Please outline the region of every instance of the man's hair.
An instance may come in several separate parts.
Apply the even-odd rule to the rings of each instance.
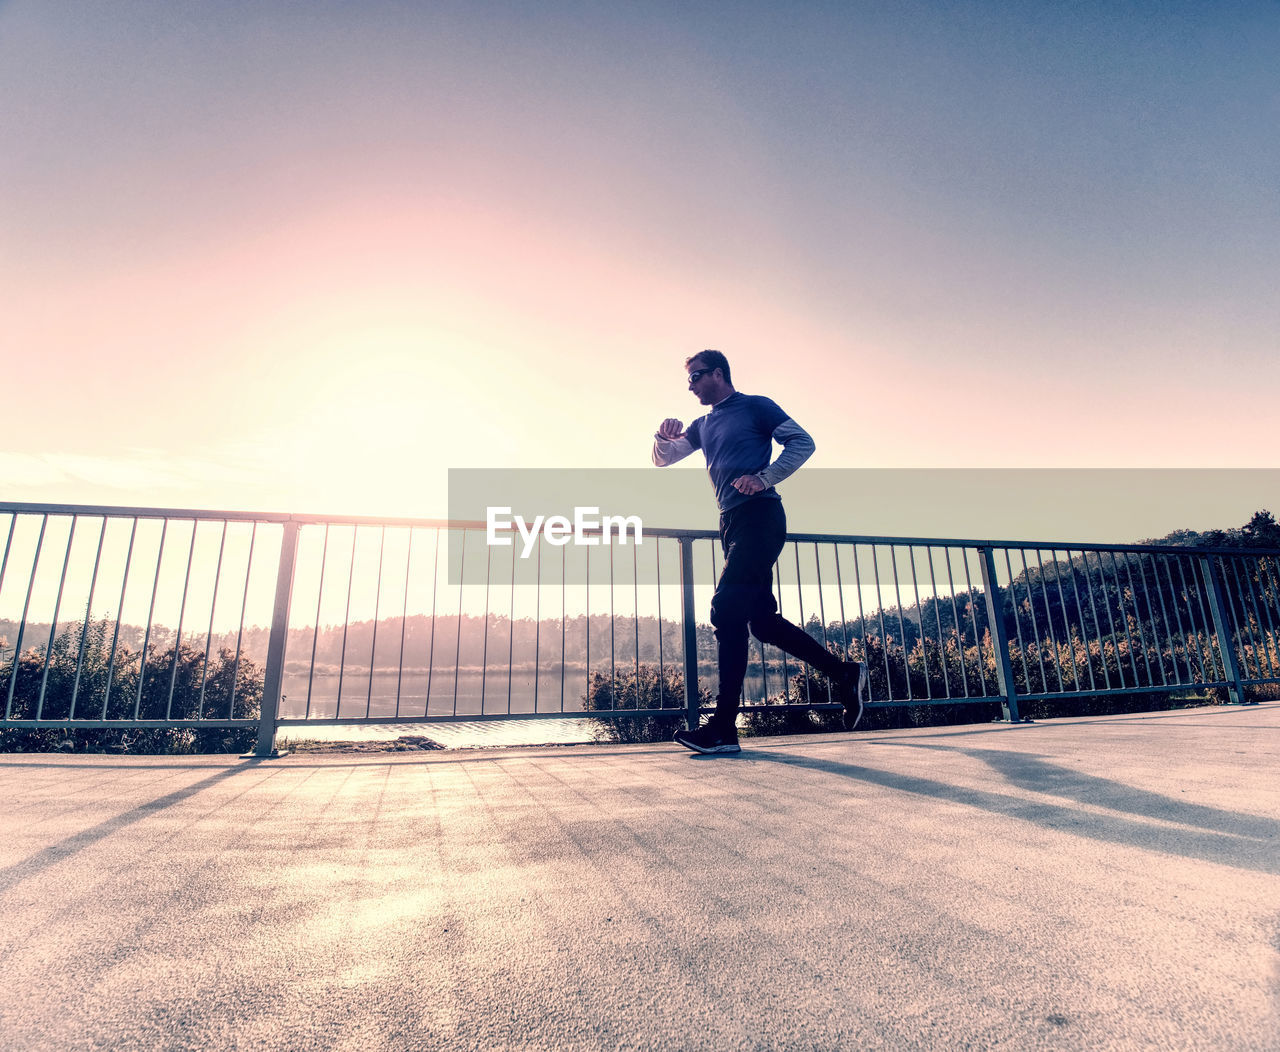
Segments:
[[[708,349],[702,351],[687,359],[685,363],[686,367],[696,360],[701,360],[707,368],[713,370],[717,368],[721,370],[725,382],[732,386],[730,367],[725,355],[717,350]]]

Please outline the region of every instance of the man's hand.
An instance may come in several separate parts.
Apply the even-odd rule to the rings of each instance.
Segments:
[[[745,495],[754,495],[763,492],[767,487],[757,475],[744,475],[732,481],[731,485],[741,493]]]
[[[668,418],[663,421],[656,433],[655,437],[660,439],[669,441],[678,439],[684,435],[684,427],[680,420],[673,418]]]

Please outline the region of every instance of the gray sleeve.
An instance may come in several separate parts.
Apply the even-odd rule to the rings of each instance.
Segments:
[[[792,419],[788,418],[775,428],[772,438],[784,446],[782,451],[772,463],[756,475],[769,487],[775,486],[797,471],[813,453],[816,447],[812,437]]]
[[[683,435],[679,438],[672,440],[665,440],[655,435],[652,456],[653,463],[657,466],[667,466],[675,463],[690,455],[694,450],[688,438]]]

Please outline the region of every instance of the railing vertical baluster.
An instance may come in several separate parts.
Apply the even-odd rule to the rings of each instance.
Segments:
[[[815,572],[819,609],[820,626],[822,635],[822,643],[824,650],[829,650],[829,640],[827,629],[825,610],[825,604],[823,596],[823,584],[821,572],[818,544],[814,542],[813,547],[815,562]],[[828,679],[827,686],[827,696],[828,702],[834,702],[834,683]]]
[[[480,715],[484,714],[486,710],[487,656],[487,648],[489,629],[489,606],[491,582],[491,568],[492,546],[486,546],[486,570],[484,612],[482,628],[482,655],[480,701]]]
[[[560,712],[564,711],[567,664],[567,553],[565,546],[561,546],[562,561],[561,570],[561,651],[560,674]]]
[[[74,719],[85,654],[88,633],[90,628],[93,602],[107,527],[107,518],[104,514],[101,527],[90,584],[85,616],[82,628],[68,719]]]
[[[950,547],[943,548],[953,616],[953,627],[965,699],[970,698],[964,654],[963,640],[961,628],[961,619],[956,601],[956,586],[950,556]],[[945,661],[945,647],[944,649],[944,663]]]
[[[1158,574],[1159,567],[1163,566],[1167,572],[1167,560],[1151,557],[1152,575],[1156,585],[1157,597],[1159,601],[1165,631],[1164,638],[1169,647],[1169,664],[1174,674],[1175,684],[1179,679],[1172,624],[1169,618],[1168,607],[1165,601],[1163,589]],[[1160,646],[1159,657],[1162,673],[1162,682],[1168,684],[1168,678],[1164,671],[1164,661],[1163,644]],[[1144,588],[1154,621],[1154,611],[1150,599],[1150,591],[1146,584],[1145,571],[1143,575]]]
[[[977,671],[982,697],[989,697],[986,671],[982,656],[982,642],[976,618],[976,604],[968,551],[966,549],[963,553],[963,564],[965,572],[965,582],[967,589],[967,602],[974,636],[977,659]],[[975,555],[980,555],[979,551],[975,550]]]
[[[343,631],[340,655],[339,672],[335,710],[335,718],[341,718],[342,693],[345,677],[345,661],[350,621],[350,612],[354,578],[354,570],[359,533],[359,526],[353,523],[347,590],[345,602]]]
[[[199,524],[199,520],[193,520],[191,541],[189,546],[187,564],[177,627],[174,640],[174,658],[171,670],[170,684],[167,702],[165,719],[169,721],[172,717],[172,708],[176,685],[176,677],[181,651],[181,640],[190,581],[195,543]]]
[[[324,528],[317,596],[315,623],[313,631],[313,644],[311,654],[305,711],[304,718],[310,718],[315,671],[315,664],[317,652],[324,583],[326,569],[329,532],[329,523],[325,523]]]
[[[844,603],[842,578],[839,561],[839,547],[836,543],[832,543],[832,547],[837,583],[837,595],[839,602],[842,636],[842,659],[848,660],[851,656],[848,632],[847,618]]]
[[[938,654],[943,676],[944,696],[950,698],[951,694],[944,633],[941,620],[941,604],[939,598],[936,576],[932,555],[932,548],[926,546],[925,550],[930,576],[930,585],[932,592],[932,600],[935,616],[935,621],[938,632],[937,643]],[[923,623],[923,610],[921,614]]]
[[[889,645],[884,618],[884,600],[881,586],[875,542],[870,545],[873,567],[873,576],[877,597],[877,613],[885,670],[885,680],[886,700],[890,701],[894,699],[895,693],[893,689],[891,671],[889,661]],[[861,612],[861,592],[859,575],[859,599]],[[855,548],[855,572],[857,570],[856,546]]]
[[[1074,642],[1072,637],[1070,621],[1067,615],[1067,606],[1062,588],[1060,564],[1058,560],[1056,551],[1051,550],[1050,554],[1055,572],[1055,582],[1059,596],[1065,639],[1065,645],[1068,651],[1072,672],[1074,689],[1078,692],[1081,688],[1079,672],[1076,662]],[[1068,567],[1070,567],[1070,554],[1068,550],[1065,554]],[[1078,594],[1077,595],[1077,615],[1079,611]],[[1059,654],[1059,667],[1061,667]]]
[[[541,553],[545,545],[540,541],[537,550],[536,565],[535,572],[536,576],[535,587],[535,642],[533,692],[533,712],[538,712],[539,686],[541,668],[540,663],[540,635],[541,587],[542,583],[541,572]]]
[[[18,512],[10,512],[10,523],[3,557],[0,561],[0,595],[3,595],[3,588],[7,573],[10,551],[15,532],[18,516]],[[16,677],[18,653],[15,649],[11,675]],[[4,657],[3,650],[0,650],[0,666],[2,666]]]
[[[49,638],[46,644],[44,658],[44,665],[36,712],[36,720],[43,719],[43,708],[56,636],[57,624],[62,601],[78,517],[73,514],[70,525],[67,544],[51,622]]]
[[[1241,608],[1248,631],[1250,643],[1259,678],[1266,678],[1260,657],[1261,649],[1254,634],[1253,626],[1256,621],[1261,635],[1261,621],[1257,614],[1256,603],[1253,598],[1253,588],[1252,579],[1247,566],[1244,565],[1245,559],[1241,556],[1233,559],[1232,571]],[[1254,614],[1250,617],[1249,606],[1254,606]],[[1241,583],[1241,575],[1244,579],[1244,584]]]
[[[860,566],[857,553],[857,542],[851,545],[855,578],[854,585],[858,601],[858,608],[859,626],[862,630],[864,660],[867,664],[868,670],[868,677],[870,677],[870,664],[867,646],[867,626],[861,586]],[[871,688],[869,683],[867,696],[871,697]]]
[[[980,547],[978,551],[981,559],[981,567],[989,627],[996,652],[996,669],[1004,720],[1008,722],[1021,722],[1018,706],[1015,681],[1006,638],[998,589],[993,551],[990,547]],[[1010,585],[1012,594],[1012,578]]]
[[[820,624],[824,649],[829,649],[829,639],[827,631],[827,621],[825,613],[825,604],[823,594],[823,584],[821,572],[819,549],[818,545],[815,541],[813,547],[815,562],[815,574],[817,582],[817,591],[818,595]]]
[[[801,573],[799,559],[799,549],[798,542],[793,542],[793,547],[797,576],[796,589],[797,587],[798,624],[802,631],[806,632],[802,593]],[[807,663],[801,662],[801,667],[804,679],[804,698],[806,703],[812,703],[812,690],[809,673],[809,667]],[[781,616],[781,604],[779,595],[779,613]]]
[[[1125,590],[1120,575],[1120,565],[1114,551],[1110,553],[1113,575],[1116,583],[1118,607],[1128,647],[1131,670],[1133,674],[1133,683],[1135,687],[1141,686],[1139,672],[1134,653],[1134,638],[1129,634],[1128,615],[1124,601],[1124,594]],[[1136,596],[1134,596],[1134,604],[1136,612]],[[1135,621],[1137,616],[1135,612]]]
[[[1069,548],[1064,553],[1072,575],[1072,587],[1075,596],[1081,643],[1084,648],[1084,663],[1089,674],[1090,690],[1096,690],[1096,680],[1093,670],[1088,639],[1084,619],[1084,606],[1079,592],[1077,576]],[[1088,587],[1088,576],[1087,553],[1082,552],[1082,558],[1085,563],[1086,587]],[[1090,595],[1092,604],[1092,593]]]
[[[915,544],[907,547],[909,565],[911,570],[912,586],[915,596],[916,611],[919,621],[919,643],[921,651],[922,671],[927,701],[933,700],[928,664],[928,653],[926,629],[925,607],[921,597],[919,585],[919,574],[915,561]],[[935,596],[935,612],[936,610],[936,594]]]
[[[1272,564],[1269,556],[1259,556],[1257,560],[1258,582],[1258,593],[1261,605],[1266,614],[1267,625],[1264,630],[1260,623],[1260,631],[1264,638],[1264,651],[1267,656],[1268,671],[1272,677],[1280,666],[1280,647],[1277,647],[1276,634],[1276,625],[1273,615],[1275,607],[1275,584],[1272,574]]]
[[[1107,664],[1103,638],[1103,632],[1094,594],[1092,575],[1088,561],[1089,552],[1081,550],[1084,562],[1086,586],[1090,601],[1090,609],[1093,616],[1099,647],[1099,657],[1104,675],[1105,689],[1111,689],[1110,673]],[[1101,560],[1099,556],[1098,560],[1099,572],[1099,584],[1102,585],[1102,577]],[[1106,610],[1106,596],[1104,588],[1103,603]]]
[[[104,692],[101,719],[105,721],[107,717],[120,631],[132,557],[137,531],[138,519],[135,515],[132,522],[130,537],[122,578],[120,598],[117,609],[106,679],[106,688]]]
[[[395,711],[397,717],[401,716],[401,701],[407,632],[407,612],[411,571],[413,546],[415,531],[413,527],[409,525],[404,578],[404,585],[401,622],[402,626],[397,666],[397,685]]]
[[[375,584],[375,605],[372,626],[368,684],[366,704],[366,719],[371,714],[371,708],[372,690],[376,668],[376,647],[380,610],[380,606],[385,550],[386,527],[384,523],[380,528],[378,566]]]
[[[639,604],[640,591],[638,581],[638,544],[632,544],[633,562],[633,612],[635,678],[636,702],[636,708],[661,707],[642,704],[640,665]]]
[[[1201,629],[1196,627],[1196,647],[1203,674],[1205,670],[1205,647],[1208,647],[1209,667],[1205,677],[1206,681],[1218,678],[1220,658],[1215,658],[1213,646],[1214,637],[1211,617],[1205,608],[1205,593],[1209,586],[1205,576],[1203,562],[1192,563],[1188,560],[1191,570],[1192,580],[1195,587],[1195,595],[1200,611],[1200,621],[1206,638],[1205,643],[1201,644]],[[1223,679],[1227,676],[1226,668],[1223,664]]]
[[[263,695],[260,712],[258,738],[254,750],[245,756],[260,759],[278,755],[275,746],[276,726],[283,682],[283,671],[296,560],[299,523],[291,519],[284,523],[264,675]]]
[[[211,597],[211,603],[205,653],[202,667],[200,692],[196,718],[204,719],[204,706],[207,678],[218,592],[221,579],[221,571],[225,550],[228,522],[223,520],[220,543]],[[131,536],[130,550],[132,550],[133,540]],[[121,606],[123,606],[123,591],[122,589]],[[135,518],[134,525],[135,532],[137,522]]]
[[[29,612],[40,555],[49,517],[47,513],[42,516],[38,540],[32,560],[32,567],[24,602],[20,624],[16,639],[13,663],[7,696],[5,719],[10,720],[19,668],[19,660]]]
[[[714,537],[709,540],[710,567],[711,571],[709,580],[714,602],[714,595],[718,587],[720,575],[723,569],[722,563],[719,572],[717,568],[716,549],[717,543],[722,543],[719,537]],[[717,665],[716,680],[718,693],[720,688],[718,662]],[[727,563],[727,550],[724,554]]]
[[[618,704],[616,664],[616,633],[615,582],[613,546],[609,545],[609,554],[608,572],[609,580],[609,601],[610,615],[609,619],[610,631],[610,670],[612,707],[616,709]]]
[[[18,517],[18,513],[10,513],[10,525],[7,536],[3,559],[0,559],[0,592],[2,592],[5,579],[6,579],[10,552],[12,543],[16,529],[16,525]]]
[[[1132,571],[1132,559],[1127,552],[1124,557],[1125,573],[1129,583],[1129,591],[1132,597],[1135,621],[1137,625],[1139,640],[1147,673],[1147,686],[1154,686],[1154,678],[1152,674],[1142,615],[1139,600],[1138,591],[1134,583]]]
[[[696,729],[699,722],[699,709],[698,662],[694,596],[693,539],[688,537],[679,537],[681,587],[681,616],[684,658],[684,682],[686,721],[689,729]]]
[[[889,548],[890,554],[890,563],[893,576],[894,592],[901,636],[902,650],[907,696],[906,700],[911,701],[915,700],[912,688],[909,661],[909,650],[906,625],[905,613],[902,602],[897,562],[897,546],[891,544]]]
[[[242,653],[243,638],[248,601],[249,587],[253,565],[253,559],[256,543],[256,535],[258,523],[254,522],[252,526],[242,597],[242,603],[232,675],[232,686],[227,715],[227,719],[235,719],[234,705],[238,681],[239,666]]]
[[[510,585],[508,626],[509,630],[507,689],[507,715],[511,714],[512,707],[514,641],[514,602],[515,592],[516,558],[514,543],[512,549],[512,571]]]
[[[590,669],[591,647],[590,575],[590,558],[591,548],[585,548],[584,562],[585,566],[584,573],[585,580],[584,595],[586,638],[585,643],[585,660],[584,664],[585,682],[585,696],[591,698],[591,676]]]
[[[1023,637],[1019,605],[1015,584],[1015,576],[1012,569],[1011,558],[1009,548],[1003,549],[1009,580],[1008,588],[1011,611],[1013,615],[1018,645],[1024,676],[1024,682],[1031,694],[1031,672],[1028,662],[1027,647]],[[1033,607],[1028,589],[1028,605]],[[1024,580],[1025,578],[1025,558],[1024,554]]]
[[[169,520],[167,516],[163,519],[152,591],[140,660],[137,692],[135,696],[134,721],[140,719],[140,703],[143,695],[150,636],[153,627],[155,607],[158,593],[160,574],[163,560]]]
[[[782,700],[784,704],[790,704],[790,675],[786,650],[779,650],[782,662],[783,680]],[[782,591],[782,583],[780,566],[781,560],[774,565],[774,574],[778,599],[778,610],[780,617],[782,613],[781,599]]]
[[[1196,668],[1192,663],[1192,655],[1187,640],[1187,629],[1183,625],[1183,603],[1187,604],[1187,615],[1192,627],[1196,626],[1196,618],[1192,617],[1190,590],[1187,586],[1187,576],[1183,571],[1183,564],[1175,554],[1165,560],[1165,576],[1169,582],[1169,596],[1174,613],[1174,617],[1178,623],[1178,638],[1183,646],[1183,664],[1187,665],[1187,683],[1196,683]],[[1178,572],[1183,580],[1183,591],[1186,600],[1178,590],[1178,582],[1174,581],[1174,566],[1178,567]],[[1178,671],[1175,652],[1174,672]],[[1202,659],[1201,674],[1204,671]]]
[[[1052,664],[1055,670],[1059,684],[1059,692],[1065,692],[1065,684],[1062,673],[1062,666],[1060,649],[1056,639],[1051,608],[1049,600],[1049,589],[1042,554],[1042,550],[1037,548],[1035,552],[1040,576],[1039,581],[1041,596],[1046,618],[1046,628],[1052,648],[1053,659]],[[1063,611],[1065,619],[1065,606]]]
[[[458,715],[458,678],[462,670],[462,588],[466,587],[467,555],[467,526],[463,526],[461,532],[462,538],[461,542],[462,550],[458,563],[458,635],[453,647],[453,715]]]
[[[1041,690],[1048,693],[1050,689],[1047,676],[1047,671],[1044,659],[1044,640],[1040,637],[1029,564],[1027,560],[1026,549],[1019,550],[1024,570],[1024,578],[1027,589],[1027,599],[1033,634],[1035,642],[1037,658],[1041,674]],[[1040,588],[1043,593],[1043,575],[1041,575]],[[1048,612],[1047,604],[1045,604],[1046,616]]]
[[[658,707],[665,708],[666,695],[665,691],[666,683],[665,679],[662,604],[662,578],[660,557],[661,543],[661,538],[654,538],[657,617],[659,670],[659,698]]]
[[[1138,555],[1138,579],[1147,608],[1153,640],[1152,644],[1156,652],[1157,665],[1161,674],[1161,685],[1165,686],[1169,683],[1164,670],[1163,656],[1160,645],[1155,615],[1155,609],[1150,596],[1150,590],[1147,583],[1146,564],[1147,555]],[[1153,675],[1150,682],[1154,685]]]
[[[426,685],[424,703],[424,717],[429,714],[431,689],[434,664],[434,643],[436,626],[437,600],[439,577],[439,567],[438,562],[440,545],[441,527],[436,527],[433,557],[431,625],[429,636],[429,647]]]
[[[1219,648],[1228,684],[1229,700],[1236,704],[1245,704],[1244,688],[1237,657],[1236,648],[1227,614],[1224,591],[1213,556],[1208,554],[1200,556],[1201,571],[1208,587],[1214,630],[1219,642]]]

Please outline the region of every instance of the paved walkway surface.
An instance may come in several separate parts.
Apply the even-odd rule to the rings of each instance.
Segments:
[[[0,841],[0,1043],[11,1049],[789,1048],[844,1049],[1280,1049],[1280,703],[1036,724],[749,740],[740,758],[696,758],[672,746],[599,746],[352,756],[296,754],[280,760],[0,755],[4,834]]]

